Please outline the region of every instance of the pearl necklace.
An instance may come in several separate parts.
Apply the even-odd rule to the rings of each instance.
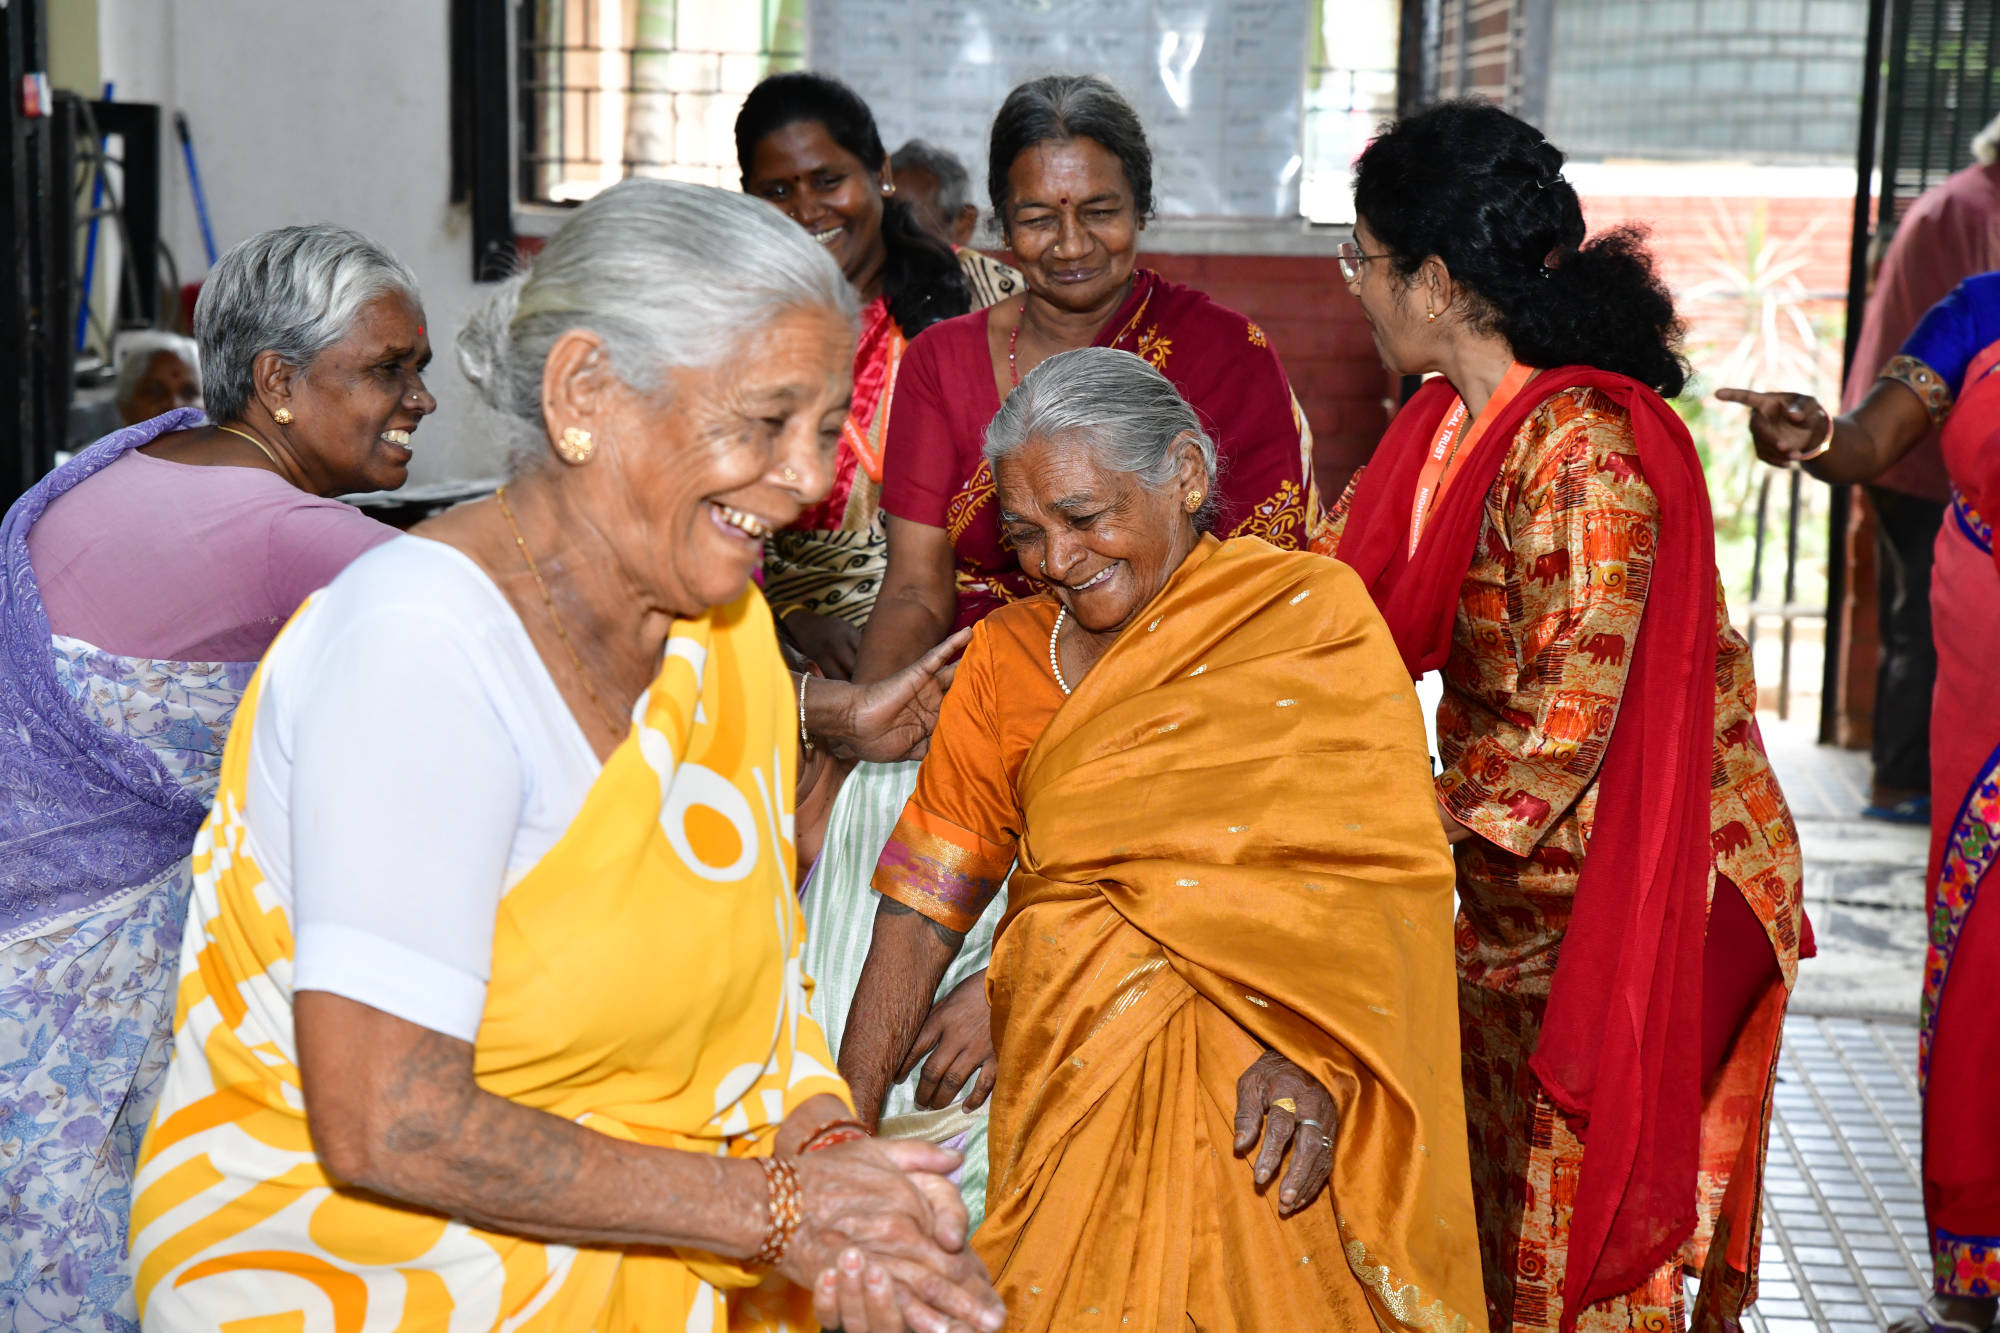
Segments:
[[[1071,688],[1067,683],[1060,668],[1058,656],[1058,637],[1067,613],[1066,607],[1060,607],[1059,611],[1050,635],[1048,655],[1054,679],[1065,696],[1071,695]]]

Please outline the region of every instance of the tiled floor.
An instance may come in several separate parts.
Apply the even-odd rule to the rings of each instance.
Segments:
[[[1787,1027],[1769,1156],[1761,1298],[1750,1314],[1750,1328],[1771,1333],[1859,1333],[1879,1329],[1912,1310],[1929,1284],[1920,1188],[1915,1014],[1923,948],[1923,832],[1858,819],[1867,776],[1866,756],[1816,748],[1802,731],[1767,726],[1767,741],[1797,819],[1807,860],[1807,901],[1822,954],[1804,966]]]
[[[1929,1283],[1919,1180],[1914,1027],[1859,1019],[1795,1015],[1788,1023],[1768,1162],[1765,1243],[1761,1267],[1762,1296],[1753,1310],[1752,1325],[1780,1333],[1875,1330],[1912,1309]]]

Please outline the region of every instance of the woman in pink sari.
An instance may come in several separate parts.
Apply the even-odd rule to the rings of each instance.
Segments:
[[[2000,510],[2000,373],[2000,271],[1969,278],[1930,310],[1855,409],[1835,419],[1806,395],[1721,390],[1717,397],[1752,406],[1751,431],[1761,457],[1777,466],[1801,461],[1814,476],[1833,483],[1861,483],[1882,475],[1941,424],[1941,444],[1954,495],[1936,546],[1931,592],[1938,667],[1931,722],[1933,814],[1929,866],[1931,930],[1920,1017],[1920,1081],[1924,1099],[1923,1175],[1935,1290],[1918,1314],[1894,1325],[1894,1333],[1979,1333],[1993,1324],[2000,1299],[2000,1137],[1992,1133],[1991,1112],[2000,1099],[2000,958],[2000,907],[1980,903],[1982,884],[2000,884],[2000,713],[1992,699],[2000,678],[2000,583],[1990,517]]]

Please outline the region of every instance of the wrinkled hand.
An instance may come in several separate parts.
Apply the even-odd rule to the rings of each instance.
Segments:
[[[841,618],[800,609],[785,615],[783,623],[802,651],[818,665],[827,678],[844,681],[851,679],[858,651],[861,631]]]
[[[882,680],[853,688],[847,741],[857,758],[881,762],[919,758],[925,753],[945,695],[955,671],[954,657],[969,639],[970,629],[954,634],[911,665]]]
[[[916,1104],[927,1109],[943,1109],[970,1080],[970,1091],[963,1104],[966,1111],[978,1110],[993,1090],[997,1069],[997,1058],[992,1038],[990,1007],[985,991],[986,971],[982,969],[960,983],[934,1005],[918,1031],[910,1051],[894,1077],[901,1083],[926,1053],[930,1053],[916,1091]]]
[[[1747,406],[1751,409],[1750,432],[1758,457],[1768,464],[1783,468],[1815,454],[1831,427],[1831,420],[1823,405],[1807,394],[1761,392],[1723,387],[1714,394],[1718,400]]]
[[[968,1218],[957,1192],[943,1174],[958,1166],[958,1155],[922,1142],[867,1139],[849,1142],[788,1158],[798,1170],[805,1215],[777,1268],[784,1276],[812,1291],[820,1323],[852,1333],[974,1333],[992,1333],[1004,1323],[1004,1310],[979,1260],[964,1248]]]
[[[1257,1143],[1260,1123],[1263,1129],[1262,1146],[1253,1163],[1254,1180],[1261,1189],[1276,1175],[1289,1143],[1292,1158],[1279,1187],[1280,1213],[1288,1217],[1311,1203],[1329,1179],[1333,1161],[1332,1140],[1337,1124],[1337,1110],[1331,1094],[1307,1072],[1275,1051],[1267,1051],[1239,1078],[1234,1149],[1239,1158]],[[1277,1104],[1286,1100],[1293,1109]]]

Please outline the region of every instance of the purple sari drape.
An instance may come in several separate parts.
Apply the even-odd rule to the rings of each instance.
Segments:
[[[52,502],[132,449],[205,420],[198,409],[181,409],[111,434],[86,448],[15,502],[0,525],[0,941],[32,934],[42,924],[89,909],[124,889],[154,878],[187,853],[206,810],[205,802],[182,786],[153,754],[134,739],[110,733],[89,717],[59,683],[51,650],[51,630],[28,552],[28,532]]]

